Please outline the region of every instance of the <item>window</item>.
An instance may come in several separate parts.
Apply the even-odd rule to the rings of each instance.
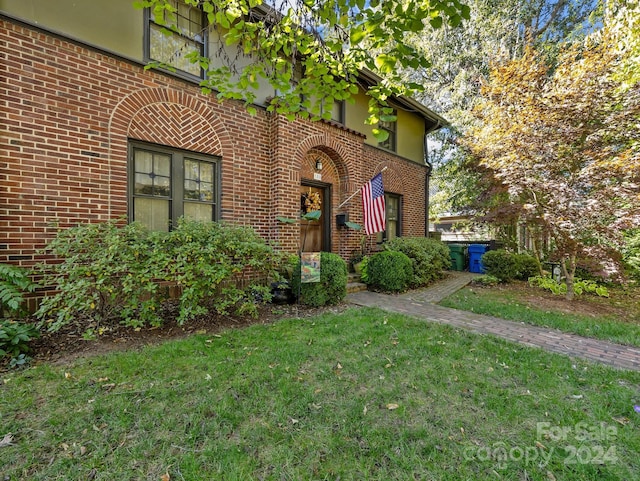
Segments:
[[[130,218],[134,221],[139,221],[152,230],[165,231],[181,216],[203,221],[213,221],[218,219],[219,194],[218,189],[218,159],[212,157],[156,146],[152,146],[136,142],[131,144],[130,167]]]
[[[188,74],[198,77],[203,77],[203,73],[198,63],[192,63],[188,57],[193,54],[205,55],[205,33],[203,12],[198,8],[186,4],[180,0],[166,0],[175,9],[175,13],[171,14],[165,11],[162,19],[163,25],[157,23],[154,13],[147,8],[146,12],[147,18],[147,36],[146,55],[148,61],[157,61],[175,68]]]
[[[380,130],[387,131],[389,135],[385,141],[379,142],[379,146],[388,150],[396,152],[396,147],[397,121],[380,121],[378,127]],[[396,116],[397,112],[396,113],[395,109],[391,115]]]
[[[398,195],[385,193],[386,221],[385,231],[377,234],[377,242],[379,243],[391,240],[401,236],[401,197]]]
[[[344,125],[344,101],[340,101],[334,100],[331,107],[331,120]]]
[[[326,112],[330,110],[330,120],[336,122],[340,124],[344,124],[345,110],[344,101],[340,100],[335,100],[330,104],[324,101],[320,106],[320,115],[322,115]],[[304,101],[308,98],[305,96],[301,96],[301,102],[303,102],[303,109],[304,107]]]

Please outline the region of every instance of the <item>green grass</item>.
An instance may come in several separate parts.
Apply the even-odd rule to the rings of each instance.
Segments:
[[[471,287],[463,289],[444,299],[439,304],[443,306],[526,323],[539,326],[548,327],[588,337],[610,341],[640,347],[640,323],[627,322],[614,315],[602,315],[598,316],[556,311],[546,308],[539,308],[532,306],[520,299],[521,291],[511,292],[507,289],[496,290],[492,289]],[[640,322],[640,310],[636,319]]]
[[[575,360],[499,340],[372,309],[352,309],[341,314],[326,315],[310,320],[288,320],[210,335],[201,335],[135,351],[81,359],[67,366],[40,365],[21,372],[6,373],[0,381],[0,438],[11,432],[14,444],[0,446],[0,480],[158,480],[167,473],[171,480],[589,480],[628,480],[640,477],[640,416],[632,407],[640,403],[640,373],[623,371]]]

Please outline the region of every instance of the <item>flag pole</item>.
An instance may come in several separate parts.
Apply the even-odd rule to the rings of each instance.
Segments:
[[[351,195],[343,202],[336,208],[336,210],[341,208],[343,206],[348,202],[356,195],[362,190],[362,186]],[[387,170],[388,167],[386,166],[382,168],[382,170],[378,173],[381,173]]]

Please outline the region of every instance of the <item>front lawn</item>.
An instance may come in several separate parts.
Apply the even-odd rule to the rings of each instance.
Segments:
[[[621,371],[470,333],[372,309],[351,309],[345,312],[195,336],[139,350],[78,359],[69,365],[44,364],[19,372],[4,373],[0,379],[0,479],[19,480],[410,480],[627,480],[640,478],[640,415],[633,407],[640,404],[640,373]]]
[[[577,297],[572,301],[567,301],[564,296],[554,295],[539,288],[529,287],[525,282],[514,282],[491,287],[471,286],[457,292],[441,301],[440,305],[534,325],[553,328],[580,335],[640,347],[640,288],[630,289],[610,288],[610,298],[585,295]]]

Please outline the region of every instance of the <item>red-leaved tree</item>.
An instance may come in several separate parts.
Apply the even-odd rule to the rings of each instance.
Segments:
[[[523,57],[493,68],[490,82],[483,89],[483,100],[475,111],[479,126],[468,134],[464,141],[478,163],[504,184],[508,194],[509,207],[528,225],[551,237],[567,283],[567,298],[571,300],[577,258],[587,258],[597,262],[605,275],[619,274],[619,251],[623,231],[640,225],[640,83],[637,73],[628,68],[631,59],[638,54],[638,42],[627,41],[637,24],[629,21],[623,9],[610,17],[602,30],[588,37],[585,42],[564,47],[554,65],[548,65],[542,52],[528,47]]]

